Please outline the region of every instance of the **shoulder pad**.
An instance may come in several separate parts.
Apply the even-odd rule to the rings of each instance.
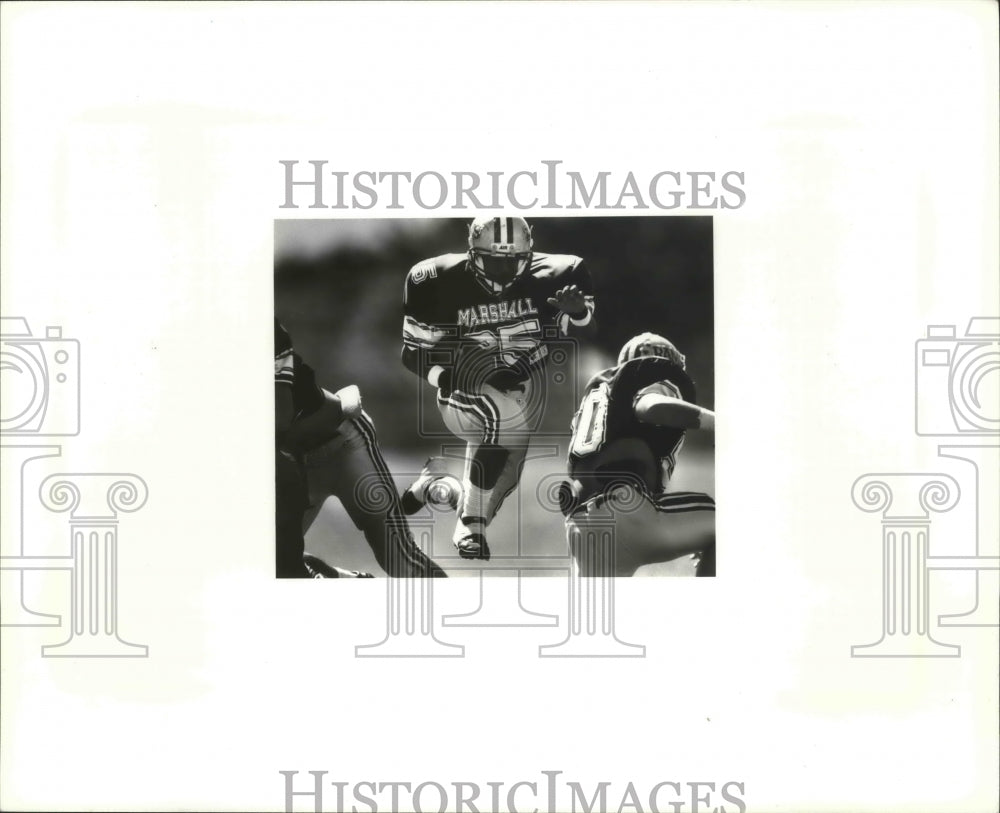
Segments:
[[[582,262],[582,258],[576,255],[560,254],[550,254],[535,252],[532,256],[532,267],[531,269],[533,273],[546,272],[551,275],[556,275],[571,271]]]
[[[407,284],[419,285],[429,279],[437,278],[438,274],[437,264],[432,259],[422,261],[413,266],[407,274]]]
[[[424,260],[414,265],[410,270],[407,277],[408,284],[418,285],[428,280],[437,278],[442,275],[453,272],[457,268],[462,268],[467,258],[466,254],[446,254]]]

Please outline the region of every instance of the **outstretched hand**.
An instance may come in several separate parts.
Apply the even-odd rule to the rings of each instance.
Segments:
[[[548,298],[547,302],[572,318],[579,318],[584,316],[587,311],[585,296],[583,292],[574,284],[562,288],[556,292],[554,296]]]

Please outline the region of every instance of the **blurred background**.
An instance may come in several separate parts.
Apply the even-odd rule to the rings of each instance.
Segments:
[[[400,359],[404,277],[417,261],[443,253],[465,252],[469,219],[277,220],[275,224],[275,313],[290,334],[299,354],[315,369],[321,385],[332,391],[353,383],[361,388],[365,409],[377,426],[381,447],[401,491],[413,480],[428,456],[445,454],[455,475],[461,474],[460,443],[448,434],[434,404],[434,391],[402,366]],[[614,363],[622,343],[647,330],[667,336],[685,356],[702,406],[714,408],[713,238],[711,217],[587,217],[531,218],[535,251],[581,255],[594,279],[597,335],[571,358],[571,375],[557,386],[550,386],[537,437],[537,448],[548,456],[528,461],[519,493],[511,496],[501,509],[488,537],[495,556],[563,557],[566,553],[562,517],[539,506],[535,490],[564,471],[570,422],[589,376]],[[365,543],[335,500],[329,500],[307,535],[307,548],[337,565],[381,574]],[[696,490],[714,494],[714,434],[689,431],[670,490]],[[433,514],[435,528],[432,555],[453,576],[465,572],[450,543],[455,514]],[[637,575],[688,575],[689,561],[643,567]]]

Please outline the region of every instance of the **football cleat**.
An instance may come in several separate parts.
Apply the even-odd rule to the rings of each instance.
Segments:
[[[661,336],[647,332],[633,337],[622,347],[618,357],[618,366],[636,358],[652,356],[667,358],[681,368],[685,369],[685,356],[679,352],[672,342]]]
[[[303,562],[311,577],[315,579],[338,578],[374,578],[373,574],[361,571],[353,571],[335,567],[330,565],[320,558],[307,552],[303,554]]]
[[[530,267],[533,243],[531,229],[522,217],[504,217],[484,216],[477,218],[470,224],[468,242],[470,267],[484,285],[492,291],[502,291]]]
[[[460,558],[469,559],[490,560],[491,556],[489,547],[484,534],[475,532],[468,532],[470,533],[460,538],[454,542],[455,546],[458,550]]]
[[[406,489],[401,498],[401,506],[406,515],[413,515],[428,503],[438,506],[449,505],[454,511],[457,507],[461,492],[461,484],[448,474],[445,460],[440,457],[431,457],[425,463],[416,480]]]

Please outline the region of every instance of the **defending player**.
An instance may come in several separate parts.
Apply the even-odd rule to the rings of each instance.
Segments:
[[[277,409],[276,424],[283,429],[279,438],[280,452],[290,453],[303,464],[308,493],[304,510],[306,529],[310,526],[328,495],[337,496],[355,524],[363,533],[378,563],[390,577],[447,575],[415,543],[401,508],[395,485],[380,451],[371,418],[363,411],[358,387],[351,385],[331,394],[317,385],[313,370],[295,353],[289,336],[275,318],[275,376]],[[306,565],[310,576],[333,577],[332,573],[322,570],[307,554]],[[287,481],[286,492],[294,493],[287,464],[282,462],[281,469]],[[337,576],[355,575],[352,571],[337,570]],[[291,539],[289,528],[284,537]]]
[[[545,396],[543,372],[549,351],[548,341],[592,324],[594,305],[590,276],[579,256],[535,253],[531,230],[523,218],[486,216],[474,219],[469,228],[467,253],[446,254],[419,262],[408,272],[405,287],[402,364],[437,389],[437,403],[448,430],[467,442],[463,489],[453,541],[462,558],[490,559],[485,531],[507,495],[518,485],[530,438],[527,418]]]
[[[685,370],[685,358],[667,338],[645,332],[626,343],[619,354],[617,365],[592,377],[573,422],[569,459],[569,479],[559,497],[564,511],[571,550],[581,575],[632,576],[641,565],[668,561],[698,552],[697,576],[715,576],[715,503],[707,494],[666,491],[687,429],[714,430],[714,413],[695,405],[695,386]],[[598,528],[607,528],[610,520],[614,525],[614,549],[607,548],[594,541]]]

